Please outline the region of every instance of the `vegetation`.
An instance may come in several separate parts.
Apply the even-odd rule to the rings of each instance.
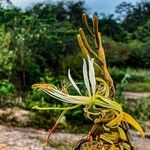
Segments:
[[[0,3],[0,107],[3,108],[17,106],[32,111],[30,115],[32,121],[30,125],[41,128],[42,127],[49,128],[50,120],[52,120],[52,125],[56,120],[54,116],[58,114],[55,112],[51,116],[49,110],[43,113],[31,109],[35,105],[48,107],[57,106],[64,107],[65,105],[41,93],[37,93],[31,90],[31,85],[35,83],[51,83],[57,85],[57,87],[62,87],[65,83],[69,83],[64,76],[66,76],[66,72],[71,68],[72,76],[77,79],[78,82],[81,82],[82,76],[82,56],[79,51],[79,47],[76,40],[77,29],[82,25],[81,20],[81,13],[86,12],[87,16],[87,20],[89,20],[90,16],[86,7],[84,1],[71,1],[67,2],[61,1],[54,3],[50,2],[36,4],[27,9],[23,10],[14,6],[9,0],[2,0]],[[143,1],[135,5],[131,5],[130,3],[121,3],[116,8],[115,14],[106,16],[107,15],[102,15],[99,24],[100,32],[104,35],[102,40],[103,46],[106,51],[106,57],[111,75],[114,81],[115,87],[118,88],[118,99],[123,105],[122,96],[123,90],[131,91],[150,92],[150,87],[149,80],[150,56],[149,50],[150,44],[150,18],[150,3],[147,1]],[[80,123],[82,122],[83,125],[92,123],[82,117],[82,121],[78,119],[84,114],[81,107],[76,110],[72,110],[72,113],[66,114],[66,120],[70,120],[70,122],[66,121],[67,127],[71,124]],[[147,107],[140,109],[138,107],[134,110],[140,114]],[[19,99],[22,99],[22,104],[15,102]],[[135,112],[130,112],[138,119]],[[145,114],[147,118],[143,121],[148,121],[148,114]],[[81,91],[84,92],[85,88],[81,86]],[[91,36],[87,36],[87,39],[91,40]],[[78,130],[74,125],[74,131]],[[72,93],[76,92],[71,88]],[[3,1],[5,1],[5,6],[4,8]],[[144,99],[143,103],[148,102]],[[63,123],[60,127],[65,126]],[[113,17],[117,15],[117,19]],[[86,28],[84,33],[87,33]]]
[[[116,86],[118,86],[124,78],[125,76],[126,78],[126,84],[124,86],[124,91],[137,92],[150,92],[150,83],[149,85],[150,79],[150,71],[146,69],[141,69],[125,68],[120,69],[118,68],[114,67],[110,69],[110,73],[112,77],[115,82]]]
[[[81,72],[76,73],[81,67],[81,56],[79,53],[77,42],[74,40],[77,32],[77,28],[81,25],[81,14],[87,11],[83,1],[76,1],[78,2],[71,1],[66,3],[61,1],[54,3],[42,3],[36,4],[24,11],[15,7],[10,3],[4,8],[1,4],[0,11],[1,16],[0,19],[0,35],[1,51],[0,55],[1,59],[1,74],[0,79],[7,79],[14,84],[17,89],[18,93],[22,95],[21,91],[28,91],[33,83],[40,81],[40,77],[43,77],[45,72],[52,74],[58,78],[65,75],[69,67],[74,68],[73,75],[80,80],[82,75]],[[125,14],[122,16],[117,16],[122,19],[119,23],[112,15],[108,16],[103,15],[100,24],[100,32],[104,35],[103,44],[106,50],[106,56],[110,67],[116,66],[120,68],[129,66],[135,68],[149,68],[150,64],[149,63],[149,37],[150,33],[149,22],[149,2],[141,2],[135,6],[131,6],[125,2],[116,7],[116,14]],[[130,29],[134,19],[136,24],[137,25],[132,26],[135,29]],[[136,18],[135,15],[140,17],[140,19]],[[87,18],[91,18],[88,15]]]

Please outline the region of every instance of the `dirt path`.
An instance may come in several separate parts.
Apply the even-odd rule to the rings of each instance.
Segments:
[[[125,98],[128,99],[136,99],[134,100],[139,99],[146,97],[150,97],[150,93],[148,92],[124,92]]]
[[[85,135],[81,134],[77,134],[59,133],[54,133],[52,136],[50,144],[52,146],[49,146],[45,148],[43,146],[44,140],[48,132],[43,131],[41,130],[37,130],[30,128],[21,128],[11,127],[0,125],[0,150],[71,150],[71,148],[74,144],[74,143],[80,139]],[[133,141],[137,148],[137,150],[149,150],[150,148],[150,140],[149,138],[141,139],[139,138],[137,133],[132,131],[132,133],[131,131]],[[147,138],[149,135],[148,133]]]
[[[56,133],[52,135],[50,145],[52,146],[48,146],[44,148],[43,145],[45,138],[48,134],[48,132],[40,130],[36,130],[32,128],[21,128],[11,127],[0,125],[0,150],[70,150],[66,148],[68,144],[73,146],[74,143],[81,138],[82,138],[83,135],[79,135],[64,133]]]

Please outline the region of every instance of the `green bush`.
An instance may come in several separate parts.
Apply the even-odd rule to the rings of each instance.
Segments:
[[[120,68],[121,67],[127,67],[128,64],[127,63],[128,59],[129,61],[130,51],[130,46],[129,48],[128,44],[123,43],[119,42],[118,43],[110,39],[111,38],[104,37],[103,44],[104,47],[106,51],[106,57],[108,64],[110,67],[114,67],[115,66]]]
[[[148,125],[146,124],[147,120],[149,123],[150,117],[150,97],[146,97],[148,98],[144,98],[139,100],[131,100],[133,99],[126,101],[125,111],[129,113],[131,115],[139,121],[137,122],[140,122],[145,129],[149,128],[150,127],[148,123]]]
[[[126,69],[121,69],[114,67],[110,69],[110,74],[115,84],[116,83],[121,83],[121,82],[124,77],[126,73]]]
[[[5,26],[0,26],[0,79],[5,79],[10,78],[10,77],[12,74],[13,64],[14,66],[13,62],[14,63],[16,56],[16,52],[15,50],[11,50],[10,48],[11,42],[11,33],[5,31]]]
[[[12,103],[13,104],[16,97],[16,90],[14,85],[8,80],[0,80],[0,107],[12,107]]]
[[[144,42],[142,42],[138,40],[129,40],[129,42],[127,43],[116,42],[111,39],[107,37],[104,37],[103,42],[105,44],[103,44],[106,51],[106,56],[108,63],[109,66],[112,67],[119,67],[119,68],[123,67],[127,67],[129,66],[133,68],[150,68],[150,56],[149,49],[150,45],[149,38],[147,37]]]
[[[126,84],[125,89],[126,91],[141,92],[149,92],[150,90],[150,83],[149,85],[150,79],[150,71],[145,69],[133,69],[129,68],[126,70],[127,74],[131,75],[129,76],[131,77],[127,79],[128,83]]]
[[[143,44],[142,42],[137,40],[131,41],[130,40],[129,46],[131,50],[130,53],[129,58],[127,62],[128,66],[136,68],[150,68],[150,55],[149,50],[150,44],[149,37]]]
[[[126,91],[137,92],[150,92],[150,86],[149,82],[138,83],[137,81],[137,83],[135,82],[133,83],[128,83],[125,88]]]

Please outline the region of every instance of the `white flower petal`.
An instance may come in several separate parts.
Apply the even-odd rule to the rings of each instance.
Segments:
[[[92,59],[88,58],[89,66],[89,79],[91,84],[92,92],[93,96],[95,94],[96,86],[95,72],[93,64],[94,64],[94,59]]]
[[[82,96],[74,96],[66,94],[62,92],[57,89],[53,89],[55,90],[50,91],[52,90],[45,90],[43,91],[52,97],[61,101],[68,103],[75,104],[88,105],[91,101],[92,100],[88,97]]]
[[[68,71],[68,77],[70,81],[73,86],[77,91],[81,96],[81,93],[78,87],[71,76],[70,72],[70,68]]]
[[[91,97],[90,85],[89,81],[87,68],[87,64],[85,59],[83,59],[83,74],[84,82],[88,92],[88,95]]]

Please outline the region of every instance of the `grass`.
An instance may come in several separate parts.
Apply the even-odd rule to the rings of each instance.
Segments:
[[[130,74],[131,77],[130,78],[131,81],[145,81],[143,82],[147,81],[150,81],[150,70],[146,69],[135,69],[127,68],[126,73]]]
[[[128,83],[125,89],[128,91],[141,92],[150,92],[150,70],[142,69],[136,69],[138,70],[134,69],[129,69],[128,68],[127,73],[128,71],[131,76],[131,79],[129,79]]]
[[[139,82],[135,82],[133,83],[127,83],[126,87],[125,88],[126,91],[139,92],[150,92],[150,82],[141,82],[143,83]]]
[[[71,143],[68,141],[54,140],[56,141],[53,140],[51,141],[47,144],[53,148],[64,150],[69,150],[73,148],[74,144],[75,143]]]
[[[121,83],[122,79],[126,76],[127,76],[126,81],[127,81],[125,86],[125,90],[127,91],[136,92],[150,92],[150,70],[146,69],[140,69],[124,68],[120,68],[122,69],[117,68],[113,68],[111,69],[110,70],[111,74],[113,79],[115,83]]]

